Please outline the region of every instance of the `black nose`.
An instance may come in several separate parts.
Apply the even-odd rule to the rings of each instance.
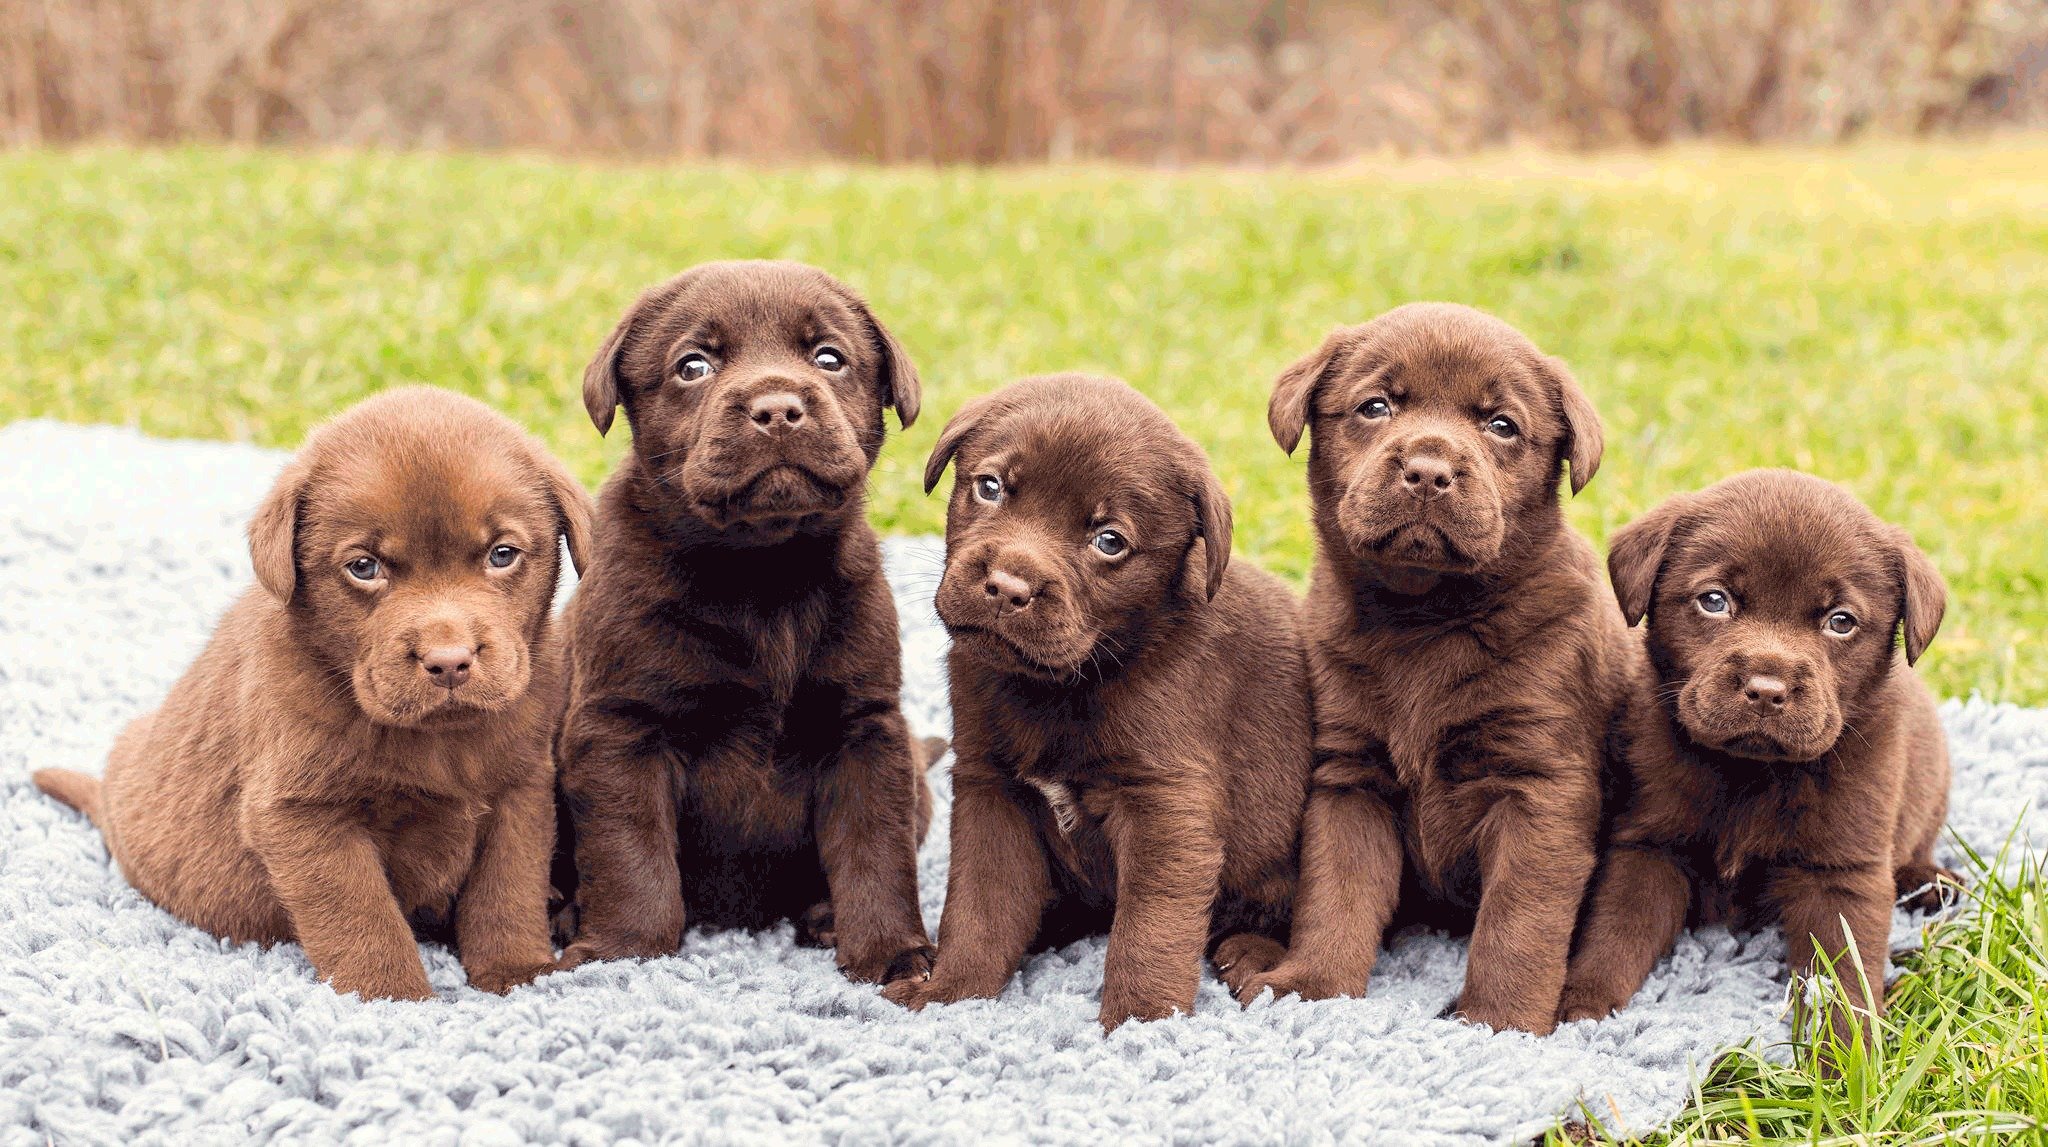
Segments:
[[[1435,498],[1451,491],[1455,484],[1455,470],[1449,462],[1431,455],[1420,455],[1408,459],[1404,462],[1402,480],[1405,487],[1411,494],[1424,499]]]
[[[763,433],[775,433],[798,428],[803,424],[807,412],[804,401],[796,393],[777,392],[756,396],[748,405],[749,418]]]
[[[984,593],[996,605],[999,615],[1007,615],[1028,608],[1035,598],[1036,591],[1032,585],[1021,578],[999,569],[991,568],[984,582]]]
[[[473,652],[468,646],[444,646],[427,649],[420,654],[420,661],[423,669],[434,684],[452,690],[469,680]]]
[[[1744,696],[1755,710],[1766,715],[1782,709],[1787,701],[1789,691],[1784,681],[1777,677],[1765,675],[1752,675],[1744,683]]]

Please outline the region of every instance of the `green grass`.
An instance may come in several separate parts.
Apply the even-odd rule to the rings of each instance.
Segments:
[[[885,530],[937,530],[942,508],[916,488],[923,457],[947,415],[967,398],[1021,374],[1079,367],[1122,375],[1155,398],[1208,448],[1237,506],[1239,552],[1299,579],[1312,552],[1300,468],[1270,442],[1262,417],[1269,380],[1331,328],[1414,298],[1463,300],[1501,314],[1573,364],[1609,425],[1605,467],[1571,514],[1596,539],[1662,497],[1752,465],[1794,465],[1845,482],[1930,549],[1955,595],[1926,671],[1944,694],[2048,702],[2048,321],[2048,141],[1802,152],[1678,151],[1664,157],[1569,161],[1527,156],[1310,174],[683,168],[592,166],[525,158],[111,150],[0,154],[0,415],[133,423],[151,432],[293,444],[311,423],[382,386],[414,379],[470,391],[529,423],[595,483],[621,447],[598,440],[577,400],[581,367],[638,289],[701,259],[773,255],[820,263],[865,291],[922,368],[928,415],[885,451],[873,510]]]
[[[1892,1144],[1973,1143],[2048,1145],[2048,945],[2048,877],[2037,860],[2017,855],[2011,868],[1974,858],[1966,907],[1955,919],[1929,927],[1923,950],[1902,960],[1907,972],[1894,986],[1879,1025],[1885,1037],[1874,1049],[1843,1045],[1827,1032],[1803,1032],[1791,1042],[1789,1062],[1775,1062],[1756,1047],[1725,1055],[1679,1119],[1648,1142],[1694,1145],[1733,1143]],[[1641,1143],[1611,1125],[1609,1114],[1595,1109],[1572,1132],[1554,1131],[1545,1142]],[[1850,999],[1836,981],[1828,998]],[[1825,1061],[1841,1066],[1832,1076],[1820,1067]]]
[[[422,380],[482,395],[541,432],[592,483],[619,455],[588,426],[577,395],[581,367],[638,289],[697,260],[772,255],[821,263],[865,291],[922,368],[929,413],[883,456],[873,514],[890,531],[937,530],[942,508],[916,489],[923,458],[946,416],[966,399],[1021,374],[1080,367],[1120,374],[1153,396],[1208,448],[1237,504],[1238,551],[1298,579],[1311,557],[1300,460],[1283,458],[1263,427],[1269,380],[1332,327],[1417,298],[1460,299],[1499,313],[1572,363],[1608,423],[1605,467],[1570,513],[1596,539],[1662,497],[1752,465],[1794,465],[1845,482],[1927,547],[1953,588],[1948,620],[1923,667],[1943,693],[2048,703],[2048,141],[1765,152],[1706,149],[1593,160],[1516,156],[1310,174],[681,169],[589,166],[522,158],[110,150],[0,154],[0,420],[29,416],[132,423],[152,432],[293,444],[311,423],[389,383]],[[2032,868],[2009,881],[1979,876],[1978,909],[1939,931],[1895,994],[1887,1046],[1836,1082],[1820,1079],[1809,1047],[1783,1067],[1746,1053],[1727,1059],[1671,1131],[1679,1139],[1909,1142],[1990,1136],[2013,1115],[2048,1120],[2047,882]]]

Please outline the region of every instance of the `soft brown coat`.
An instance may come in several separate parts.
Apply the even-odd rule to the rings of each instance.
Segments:
[[[1565,1020],[1603,1016],[1627,1003],[1687,921],[1784,922],[1793,970],[1803,974],[1824,954],[1853,986],[1858,978],[1841,925],[1846,917],[1873,995],[1862,1003],[1881,1008],[1892,904],[1898,895],[1932,906],[1955,875],[1935,866],[1931,851],[1946,812],[1950,764],[1933,697],[1909,667],[1935,635],[1946,603],[1942,578],[1904,532],[1882,522],[1840,487],[1794,471],[1753,471],[1660,505],[1615,535],[1608,562],[1622,610],[1632,624],[1648,615],[1647,652],[1614,738],[1617,778],[1611,842],[1594,886],[1561,1008]],[[1893,652],[1903,630],[1904,660]]]
[[[411,387],[376,396],[315,431],[282,474],[248,527],[258,586],[241,596],[160,708],[133,721],[113,747],[103,781],[56,769],[36,774],[37,785],[95,818],[129,881],[168,911],[232,941],[301,941],[316,971],[339,991],[412,1000],[432,995],[410,927],[452,929],[472,985],[500,993],[553,966],[544,913],[553,822],[549,740],[560,703],[559,653],[549,624],[563,536],[580,566],[588,549],[590,499],[542,445],[481,403],[443,391]]]
[[[1274,437],[1291,452],[1305,428],[1312,430],[1309,478],[1319,545],[1306,613],[1317,727],[1315,783],[1304,824],[1302,885],[1292,945],[1280,965],[1241,986],[1246,1001],[1267,988],[1314,998],[1363,994],[1384,933],[1396,917],[1473,930],[1469,966],[1457,1011],[1470,1021],[1543,1033],[1554,1027],[1574,920],[1595,859],[1602,745],[1624,676],[1626,632],[1590,546],[1561,520],[1559,478],[1568,463],[1575,492],[1591,479],[1602,454],[1599,419],[1567,369],[1506,324],[1465,307],[1417,303],[1336,333],[1277,380],[1269,412]]]
[[[1029,950],[1109,932],[1100,1019],[1104,1027],[1192,1010],[1205,951],[1246,975],[1277,958],[1292,902],[1299,818],[1307,789],[1311,729],[1296,602],[1278,579],[1230,557],[1230,506],[1201,451],[1154,405],[1120,381],[1065,375],[1025,380],[970,404],[947,426],[925,470],[928,491],[952,461],[957,476],[948,514],[946,567],[935,604],[955,643],[949,657],[956,754],[949,883],[937,965],[929,982],[896,985],[888,995],[912,1007],[999,994]]]
[[[633,430],[632,450],[601,492],[596,563],[568,608],[571,694],[557,749],[568,826],[556,883],[575,902],[565,966],[599,958],[655,956],[677,950],[686,922],[755,928],[793,917],[806,940],[834,945],[841,969],[865,982],[924,975],[931,953],[916,895],[915,852],[929,800],[899,705],[901,667],[896,616],[876,537],[862,516],[866,476],[882,445],[886,407],[908,427],[919,409],[919,381],[902,349],[847,286],[798,263],[707,263],[649,291],[629,310],[587,369],[583,397],[600,432],[622,405]]]

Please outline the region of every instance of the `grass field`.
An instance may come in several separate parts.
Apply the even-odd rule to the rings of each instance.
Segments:
[[[1923,665],[1942,693],[2048,703],[2048,140],[1803,152],[1681,150],[1653,158],[1501,157],[1312,174],[675,169],[586,166],[521,158],[126,151],[0,154],[0,421],[29,416],[130,423],[157,434],[237,438],[288,447],[315,421],[394,381],[426,381],[482,395],[541,432],[594,484],[623,448],[590,428],[577,396],[581,367],[638,289],[697,260],[780,256],[820,263],[863,289],[918,363],[926,383],[926,418],[884,452],[873,513],[886,530],[937,530],[942,506],[916,489],[923,458],[946,416],[966,399],[1017,375],[1076,367],[1120,374],[1153,396],[1208,448],[1237,504],[1238,551],[1298,579],[1311,557],[1301,471],[1267,437],[1263,412],[1270,378],[1329,329],[1415,298],[1462,300],[1502,314],[1572,364],[1608,423],[1608,456],[1571,517],[1596,539],[1662,497],[1752,465],[1794,465],[1846,483],[1928,548],[1953,589],[1948,620]],[[1886,1019],[1894,1039],[1839,1080],[1738,1055],[1726,1062],[1673,1131],[1685,1141],[1926,1142],[2047,1137],[2030,1120],[2048,1119],[2048,884],[2033,870],[1979,883],[1982,908],[1937,931]]]
[[[485,396],[543,434],[594,484],[621,445],[599,441],[577,399],[581,367],[637,290],[691,263],[725,256],[781,256],[823,264],[864,290],[923,370],[927,415],[885,451],[874,514],[887,530],[937,530],[942,507],[916,488],[923,457],[947,415],[967,398],[1021,374],[1078,367],[1120,374],[1154,397],[1208,448],[1237,504],[1239,552],[1299,578],[1311,555],[1301,469],[1270,442],[1262,417],[1270,379],[1332,327],[1416,298],[1463,300],[1501,314],[1572,364],[1607,420],[1609,453],[1571,517],[1597,538],[1660,498],[1751,465],[1796,465],[1846,483],[1930,550],[1954,591],[1947,622],[1924,665],[1943,694],[2048,702],[2048,141],[1802,152],[1677,151],[1661,157],[1582,160],[1510,157],[1316,174],[677,169],[590,166],[531,159],[391,155],[94,151],[0,155],[0,416],[127,422],[159,434],[238,438],[287,447],[314,421],[393,381],[422,380]]]

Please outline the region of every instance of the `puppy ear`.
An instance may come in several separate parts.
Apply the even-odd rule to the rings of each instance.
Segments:
[[[311,469],[303,460],[295,458],[287,464],[254,514],[247,527],[252,563],[258,583],[282,603],[290,603],[296,588],[296,535],[299,517]]]
[[[531,445],[534,462],[559,513],[561,533],[566,542],[574,568],[580,576],[588,570],[594,545],[594,509],[591,497],[561,461],[536,439]]]
[[[1538,356],[1542,371],[1556,386],[1559,392],[1566,433],[1560,449],[1561,458],[1569,463],[1572,494],[1577,495],[1592,480],[1600,465],[1604,447],[1604,430],[1596,410],[1565,363],[1555,356]]]
[[[1903,570],[1901,581],[1902,601],[1901,614],[1908,665],[1915,664],[1936,635],[1945,613],[1947,593],[1944,580],[1935,565],[1902,528],[1892,527]]]
[[[936,487],[963,440],[985,416],[992,406],[993,395],[985,395],[968,402],[952,417],[944,428],[926,464],[924,472],[924,491],[927,495]]]
[[[921,407],[921,383],[915,367],[893,334],[868,312],[867,321],[880,347],[882,356],[880,378],[883,388],[883,401],[897,412],[900,427],[907,430],[915,422]]]
[[[618,369],[618,360],[625,343],[643,308],[645,296],[627,311],[586,367],[583,378],[583,398],[589,417],[601,436],[607,435],[622,397]]]
[[[1687,498],[1680,496],[1671,498],[1627,524],[1609,539],[1607,564],[1615,595],[1629,626],[1637,625],[1650,611],[1657,579],[1670,541],[1687,508]]]
[[[1315,388],[1346,340],[1347,327],[1332,330],[1317,350],[1286,368],[1275,380],[1268,410],[1269,427],[1276,442],[1291,456],[1306,427]]]
[[[1212,600],[1222,585],[1230,558],[1233,528],[1232,505],[1212,469],[1204,465],[1197,479],[1194,497],[1197,512],[1198,532],[1204,543],[1206,560],[1205,592],[1207,600]]]

